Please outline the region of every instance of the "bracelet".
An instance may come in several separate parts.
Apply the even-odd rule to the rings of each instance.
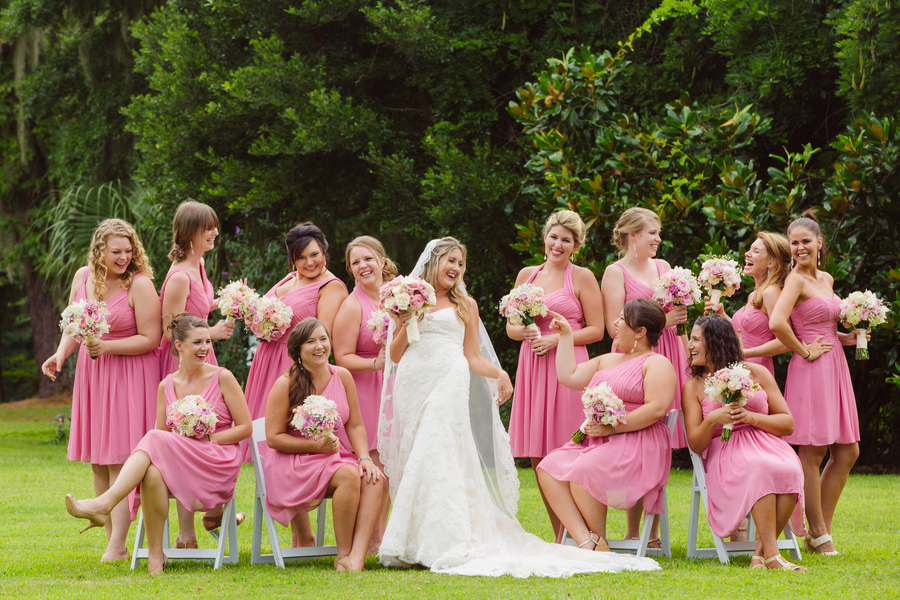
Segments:
[[[359,464],[364,460],[368,460],[372,462],[373,462],[371,458],[367,455],[364,455],[358,458],[358,464]]]
[[[371,370],[374,371],[376,370],[375,367],[376,358],[374,357],[373,356],[371,366]]]
[[[619,432],[617,432],[617,428],[615,426],[611,425],[611,435],[615,435]]]
[[[811,355],[811,350],[808,350],[808,354],[806,358],[805,356],[805,360],[808,360]]]

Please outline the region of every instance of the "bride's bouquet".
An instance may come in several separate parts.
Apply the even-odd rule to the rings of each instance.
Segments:
[[[72,337],[80,343],[86,342],[91,343],[96,339],[109,332],[109,325],[107,319],[110,313],[106,307],[106,303],[102,301],[92,301],[84,299],[70,305],[63,311],[59,325],[62,332]]]
[[[842,299],[840,305],[841,312],[840,317],[841,321],[848,323],[854,327],[857,336],[856,355],[857,360],[869,360],[869,353],[867,347],[866,331],[867,327],[873,327],[883,324],[890,309],[872,292],[868,290],[864,292],[854,291],[846,299]]]
[[[334,401],[320,395],[310,395],[298,406],[293,409],[293,415],[290,423],[296,429],[307,439],[317,440],[334,435],[334,431],[341,426],[341,419]]]
[[[251,314],[251,310],[254,304],[258,301],[259,297],[254,290],[241,281],[233,281],[218,291],[218,305],[221,312],[226,318],[228,323],[233,324],[236,319],[247,319]]]
[[[368,328],[372,331],[373,341],[377,344],[385,345],[387,341],[390,322],[390,316],[387,311],[380,309],[373,312],[367,323]]]
[[[429,283],[417,277],[407,276],[399,276],[382,286],[380,293],[380,308],[398,315],[402,311],[409,311],[414,313],[407,326],[407,338],[410,344],[416,344],[420,340],[419,335],[417,317],[431,307],[436,306],[437,301],[434,289]]]
[[[626,413],[623,402],[605,381],[598,385],[586,388],[582,396],[583,409],[586,419],[580,428],[573,433],[570,439],[574,442],[580,444],[586,439],[585,427],[592,422],[609,425],[615,427],[622,423],[626,423]]]
[[[545,302],[544,290],[540,287],[527,283],[516,287],[508,294],[501,298],[499,309],[500,314],[504,317],[513,325],[519,326],[524,324],[526,330],[537,332],[538,338],[542,337],[540,331],[534,320],[539,316],[546,316],[548,308]]]
[[[662,275],[657,281],[654,288],[653,300],[657,301],[667,312],[677,305],[689,306],[700,301],[701,297],[701,291],[697,280],[690,270],[679,267],[674,267]],[[686,322],[678,326],[678,335],[688,334]]]
[[[250,314],[245,318],[253,334],[259,339],[265,341],[275,341],[281,338],[289,329],[293,315],[293,310],[277,297],[273,296],[257,297],[257,301],[250,306]]]
[[[166,409],[166,425],[172,432],[185,437],[201,438],[214,432],[219,418],[203,397],[199,395],[189,395],[174,402]]]
[[[717,304],[722,296],[729,297],[733,295],[736,290],[740,288],[741,281],[738,261],[722,256],[712,256],[702,263],[701,271],[698,277],[698,283],[709,292],[711,301],[713,305]]]
[[[742,363],[736,362],[706,377],[704,390],[712,402],[717,402],[723,405],[735,404],[739,407],[743,407],[749,398],[753,397],[761,388],[759,384],[753,382],[750,378],[750,372]],[[723,425],[720,440],[724,442],[728,441],[731,437],[733,426],[730,422]]]

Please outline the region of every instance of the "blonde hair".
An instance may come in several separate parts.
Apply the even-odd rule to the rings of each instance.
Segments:
[[[345,266],[348,273],[352,276],[352,272],[350,262],[350,254],[352,249],[356,247],[365,247],[374,253],[377,259],[384,259],[384,265],[382,269],[382,280],[387,281],[395,277],[398,272],[398,267],[386,254],[383,246],[381,242],[372,236],[363,235],[355,238],[346,246],[345,255]]]
[[[114,236],[127,238],[132,246],[132,258],[125,271],[120,278],[120,283],[123,289],[128,290],[136,273],[142,273],[153,280],[153,271],[143,247],[133,227],[125,221],[120,219],[106,219],[100,223],[94,231],[88,256],[88,265],[90,269],[95,290],[95,296],[98,301],[103,301],[107,288],[106,281],[107,269],[103,261],[103,254],[109,237]]]
[[[790,272],[791,253],[789,243],[786,237],[780,234],[767,232],[758,232],[757,236],[765,246],[767,255],[775,260],[775,265],[769,272],[763,283],[754,291],[751,305],[758,309],[763,307],[763,293],[766,288],[772,285],[783,288],[787,276]]]
[[[558,225],[563,227],[570,231],[574,237],[575,247],[574,252],[577,252],[584,243],[586,232],[586,227],[580,216],[575,212],[568,210],[561,210],[550,215],[545,224],[543,231],[543,237],[545,238],[553,227]]]
[[[192,248],[192,239],[197,233],[218,227],[219,221],[215,211],[207,205],[193,200],[188,200],[180,204],[173,219],[172,229],[173,239],[172,247],[168,254],[168,258],[174,262],[179,262],[185,259]]]
[[[466,326],[469,321],[468,296],[461,284],[465,271],[465,262],[467,255],[467,249],[455,238],[447,236],[438,240],[433,249],[429,258],[424,267],[423,278],[434,287],[437,288],[436,282],[441,258],[448,254],[454,249],[460,249],[463,256],[463,267],[460,274],[448,292],[448,296],[455,306],[455,310],[458,317]]]
[[[661,226],[661,221],[658,215],[652,211],[641,207],[632,207],[623,212],[613,230],[612,237],[612,241],[615,246],[619,248],[619,258],[625,257],[628,247],[628,235],[634,233],[638,233],[644,230],[648,225],[650,221],[654,221]]]

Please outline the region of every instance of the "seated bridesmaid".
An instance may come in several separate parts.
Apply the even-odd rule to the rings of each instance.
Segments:
[[[752,570],[766,568],[807,571],[783,559],[777,547],[777,537],[793,514],[792,527],[802,535],[803,474],[799,458],[789,445],[779,437],[793,432],[793,420],[786,402],[773,377],[765,366],[743,361],[739,338],[726,318],[714,315],[699,318],[694,325],[688,345],[691,379],[683,385],[682,400],[689,445],[695,453],[707,451],[705,466],[709,505],[707,513],[712,530],[722,538],[732,534],[749,512],[753,516],[757,531],[757,547],[749,565]],[[762,387],[742,408],[725,407],[710,400],[704,390],[707,375],[739,361],[750,371],[750,379]],[[723,424],[734,424],[731,440],[723,442],[719,439]]]
[[[140,484],[149,553],[148,568],[151,573],[159,573],[165,568],[166,558],[162,547],[163,527],[168,515],[170,493],[187,508],[194,511],[208,511],[230,500],[233,495],[242,462],[240,442],[250,436],[252,429],[250,414],[242,390],[230,371],[207,363],[211,342],[209,327],[203,319],[185,314],[174,316],[169,326],[174,345],[180,356],[180,367],[159,385],[156,428],[145,435],[125,463],[118,478],[108,491],[94,499],[78,501],[71,495],[66,495],[66,507],[71,516],[90,520],[87,528],[106,525],[110,510]],[[218,416],[215,432],[200,439],[179,435],[167,429],[167,407],[175,401],[190,395],[201,395]]]
[[[626,422],[614,427],[591,422],[584,427],[587,438],[580,444],[571,441],[548,454],[537,466],[538,477],[549,503],[579,547],[592,545],[596,550],[608,551],[606,528],[607,507],[625,510],[636,506],[651,514],[663,513],[662,491],[668,479],[671,460],[669,430],[662,421],[673,403],[676,386],[675,370],[669,360],[653,351],[666,325],[666,314],[655,301],[642,298],[628,301],[613,325],[616,333],[613,345],[623,351],[603,355],[580,364],[575,363],[572,329],[565,319],[554,312],[551,326],[560,333],[556,364],[559,382],[572,389],[580,389],[606,382],[623,402],[627,415]]]
[[[331,497],[337,552],[334,564],[338,571],[363,570],[367,550],[381,507],[383,475],[366,453],[369,447],[352,376],[346,369],[330,365],[331,342],[324,323],[310,316],[297,324],[287,340],[287,352],[293,364],[288,372],[277,379],[267,400],[265,410],[268,450],[265,454],[266,498],[268,510],[274,519],[285,526],[314,509],[327,497]],[[335,401],[343,425],[336,431],[337,437],[326,436],[319,440],[306,439],[290,424],[294,409],[310,395],[320,395]]]

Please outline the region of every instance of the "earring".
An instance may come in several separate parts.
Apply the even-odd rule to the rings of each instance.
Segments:
[[[181,367],[183,358],[180,352],[178,356],[179,362],[179,368]]]
[[[305,369],[302,363],[302,360],[298,360],[297,363],[301,372],[305,371]]]
[[[637,343],[637,339],[635,339],[635,342],[633,347],[630,353],[634,354],[633,353],[635,352]]]
[[[634,247],[635,258],[638,258],[638,254],[636,248],[636,242],[635,242],[633,247]]]
[[[818,249],[817,252],[817,265],[818,267],[821,263],[821,249]]]
[[[792,270],[795,266],[795,261],[793,257],[792,256],[790,266]]]
[[[548,256],[545,250],[544,257],[544,258],[545,263],[548,259]]]
[[[192,241],[191,240],[190,246],[191,250],[191,254],[194,255],[195,253],[193,247]]]

